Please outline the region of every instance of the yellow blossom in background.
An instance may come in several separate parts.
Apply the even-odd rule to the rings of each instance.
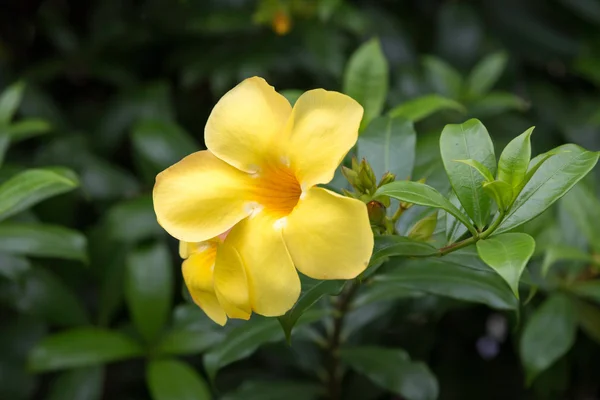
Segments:
[[[316,186],[330,181],[342,159],[356,142],[363,109],[356,101],[343,94],[319,89],[309,91],[300,96],[294,107],[261,78],[255,77],[244,81],[223,96],[213,109],[205,128],[205,140],[208,150],[193,153],[158,175],[153,194],[155,212],[162,227],[182,242],[182,256],[187,256],[183,269],[185,281],[196,303],[218,323],[225,323],[225,314],[215,312],[217,304],[228,317],[247,319],[253,311],[266,316],[281,316],[295,304],[300,292],[300,281],[296,269],[314,279],[352,279],[365,270],[372,252],[373,238],[365,204]]]
[[[275,32],[279,35],[285,35],[290,31],[291,27],[291,19],[289,15],[285,12],[280,10],[275,13],[273,17],[272,23],[272,27]]]

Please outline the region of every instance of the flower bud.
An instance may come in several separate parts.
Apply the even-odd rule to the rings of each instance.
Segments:
[[[437,217],[438,213],[436,212],[418,221],[411,229],[408,233],[407,236],[413,239],[423,241],[428,241],[432,236],[437,224]]]
[[[386,216],[386,209],[384,205],[377,201],[370,201],[367,205],[369,219],[372,225],[378,225],[382,224]]]
[[[380,187],[387,184],[392,182],[395,180],[395,176],[393,173],[387,172],[382,176],[382,177],[379,183],[378,187]]]

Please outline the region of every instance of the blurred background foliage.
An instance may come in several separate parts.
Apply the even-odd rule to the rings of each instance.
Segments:
[[[417,155],[408,151],[412,179],[426,178],[428,183],[445,192],[450,189],[439,156],[438,139],[442,126],[475,117],[482,119],[498,147],[534,125],[534,155],[567,141],[600,151],[600,3],[595,0],[461,1],[417,0],[358,1],[340,0],[95,0],[3,0],[0,9],[0,184],[0,399],[312,399],[326,397],[322,380],[327,361],[323,340],[331,330],[331,301],[325,298],[301,318],[288,347],[278,321],[258,318],[220,328],[208,320],[190,301],[181,280],[176,244],[156,223],[150,194],[156,173],[203,146],[203,126],[213,105],[226,91],[248,76],[260,75],[291,99],[301,91],[317,87],[344,91],[369,103],[363,128],[383,111],[415,121]],[[417,290],[384,284],[362,286],[350,307],[342,338],[356,347],[341,351],[344,364],[350,367],[340,384],[345,399],[600,399],[600,310],[600,282],[595,279],[600,261],[600,188],[597,169],[554,207],[524,227],[538,242],[528,277],[539,289],[514,312],[487,293],[475,293],[466,276],[463,286]],[[415,206],[399,227],[405,234],[423,214],[423,209]],[[461,267],[480,268],[466,253],[452,259]],[[364,73],[364,93],[353,84],[351,69]],[[28,198],[13,196],[26,185]]]

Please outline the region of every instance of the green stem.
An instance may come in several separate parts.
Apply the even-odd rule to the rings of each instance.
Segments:
[[[463,248],[475,243],[480,240],[484,240],[488,237],[497,229],[504,218],[506,212],[502,211],[489,227],[486,230],[479,234],[477,234],[464,240],[445,247],[439,249],[439,256],[443,256],[447,254]]]

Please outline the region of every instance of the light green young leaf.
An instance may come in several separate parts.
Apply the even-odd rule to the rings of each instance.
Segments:
[[[19,81],[12,84],[3,91],[0,95],[0,125],[8,125],[12,119],[18,108],[21,102],[23,95],[25,87],[24,83]]]
[[[360,135],[358,139],[358,147],[357,154],[359,159],[365,158],[369,162],[378,180],[386,172],[391,172],[400,180],[409,178],[411,176],[415,160],[416,144],[416,133],[414,129],[413,123],[399,117],[382,116],[373,120]]]
[[[62,369],[83,367],[99,365],[115,361],[141,356],[144,352],[141,346],[128,337],[118,332],[96,328],[86,327],[65,331],[46,337],[32,349],[28,361],[29,369],[35,372],[53,371]]]
[[[559,293],[551,296],[537,309],[526,323],[520,343],[520,356],[526,372],[527,382],[529,386],[539,374],[551,366],[571,348],[575,340],[577,325],[577,315],[573,304],[567,296]]]
[[[555,244],[556,245],[549,246],[545,254],[541,269],[542,276],[546,276],[551,266],[555,263],[561,261],[591,262],[594,261],[593,260],[590,254],[584,252],[578,248],[563,246]]]
[[[458,98],[461,93],[463,83],[462,78],[458,71],[445,61],[439,58],[432,56],[425,56],[423,59],[423,64],[425,71],[425,77],[433,89],[442,96],[446,96],[452,98]]]
[[[408,400],[433,400],[437,399],[439,392],[437,380],[425,363],[412,361],[409,356],[404,350],[396,348],[387,348],[372,346],[345,348],[340,353],[342,361],[358,372],[366,376],[376,384]]]
[[[462,163],[471,167],[477,171],[486,181],[484,184],[486,183],[490,183],[495,180],[492,174],[487,167],[479,162],[479,161],[471,159],[466,159],[468,160],[455,160],[455,162],[457,162]]]
[[[443,129],[440,139],[440,149],[443,163],[453,189],[465,210],[477,227],[483,228],[487,223],[491,207],[491,199],[485,195],[482,184],[486,181],[483,177],[467,165],[455,162],[455,160],[472,159],[484,165],[493,176],[496,172],[496,161],[493,144],[487,130],[481,122],[474,118],[462,124],[449,124]]]
[[[444,110],[449,110],[456,111],[460,113],[465,113],[466,111],[465,107],[461,104],[454,100],[443,97],[437,94],[432,94],[415,98],[407,101],[389,111],[388,115],[392,117],[401,117],[413,122],[418,122],[437,112]]]
[[[373,39],[365,43],[354,52],[349,60],[344,73],[343,92],[359,102],[364,108],[364,114],[361,126],[366,127],[372,119],[380,115],[386,99],[388,90],[388,63],[383,53],[378,39]]]
[[[484,192],[494,200],[500,209],[505,210],[509,208],[512,202],[514,194],[513,188],[507,183],[502,181],[494,181],[492,182],[487,182],[483,184]]]
[[[530,137],[533,131],[534,126],[512,140],[504,149],[500,157],[498,165],[498,180],[508,183],[511,187],[516,188],[522,187],[526,176],[531,156],[531,150]]]
[[[453,215],[459,220],[472,232],[477,232],[467,217],[460,212],[452,203],[444,197],[435,189],[423,183],[407,181],[396,181],[379,188],[373,197],[382,196],[389,196],[405,202],[443,209]]]
[[[0,185],[0,220],[5,219],[38,203],[50,197],[75,189],[79,184],[77,177],[73,171],[65,168],[46,168],[44,169],[31,169],[20,173]]]
[[[568,144],[555,149],[559,152],[541,163],[537,164],[541,158],[536,157],[531,163],[534,169],[539,165],[538,169],[518,195],[496,232],[499,233],[508,231],[534,218],[545,210],[566,193],[592,169],[597,163],[600,153],[587,151],[579,146]]]
[[[166,323],[171,307],[173,287],[173,269],[168,249],[163,243],[157,243],[149,247],[139,248],[129,254],[126,264],[125,289],[125,296],[132,319],[138,331],[145,340],[150,343],[156,338]]]
[[[213,398],[211,394],[208,386],[202,377],[192,367],[185,363],[174,359],[160,359],[150,361],[147,366],[146,375],[146,380],[152,400],[209,400]]]
[[[483,240],[478,241],[476,245],[478,253],[482,260],[499,274],[508,284],[511,288],[515,296],[519,299],[519,293],[518,291],[520,278],[529,260],[533,254],[535,249],[535,240],[530,236],[524,233],[506,233]]]
[[[6,222],[0,224],[0,251],[8,254],[55,258],[69,259],[87,262],[87,244],[86,237],[79,232],[73,230],[58,226],[39,224],[12,223]]]
[[[488,92],[501,76],[505,69],[508,58],[507,54],[503,52],[496,52],[482,59],[472,70],[467,79],[467,92],[472,97],[478,97]]]

